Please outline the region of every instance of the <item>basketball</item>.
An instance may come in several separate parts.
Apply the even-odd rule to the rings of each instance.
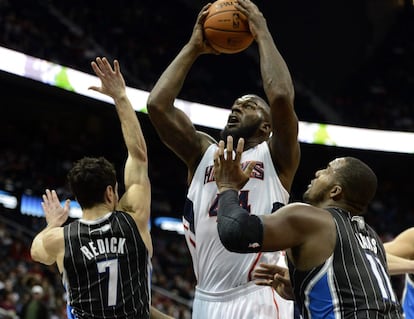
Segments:
[[[216,0],[211,6],[204,23],[204,34],[205,38],[212,47],[219,52],[224,53],[231,54],[240,52],[246,49],[253,41],[253,37],[250,31],[246,16],[239,11],[234,6],[234,0]]]

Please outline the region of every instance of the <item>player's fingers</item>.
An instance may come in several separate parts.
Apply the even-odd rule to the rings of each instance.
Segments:
[[[253,277],[261,278],[269,276],[268,275],[268,271],[267,271],[263,269],[255,269],[253,273]]]
[[[272,281],[268,280],[255,280],[255,284],[261,286],[272,286]]]
[[[55,190],[52,190],[51,193],[52,199],[55,203],[59,203],[59,199]]]
[[[255,271],[253,273],[253,277],[259,279],[273,279],[274,277],[274,273],[264,269],[255,269]]]
[[[106,57],[103,57],[102,60],[102,66],[101,66],[105,74],[106,72],[107,74],[113,72],[113,71],[112,67],[110,63]]]
[[[236,153],[235,160],[239,162],[240,162],[241,156],[243,152],[244,144],[244,140],[243,138],[239,138],[236,149]]]
[[[48,201],[46,195],[42,195],[42,200],[43,200],[41,204],[44,211],[45,210],[46,210],[48,206]]]
[[[65,211],[69,211],[70,207],[70,201],[68,198],[65,202],[64,209]]]
[[[246,2],[242,0],[239,0],[234,3],[235,8],[238,10],[247,17],[248,17],[249,12],[248,11],[247,9],[246,11]]]
[[[51,191],[48,189],[46,189],[46,195],[49,202],[52,200]]]
[[[268,270],[269,269],[260,268],[256,268],[253,272],[253,276],[272,276],[272,278],[274,274],[273,272]]]
[[[200,12],[199,16],[202,16],[207,15],[212,4],[211,2],[209,3],[208,3],[204,6],[203,7]]]
[[[275,281],[282,284],[286,285],[290,284],[290,279],[287,277],[285,277],[279,274],[276,274],[274,277],[274,281]]]
[[[118,74],[120,73],[120,65],[118,61],[118,60],[115,59],[114,62],[114,72]]]
[[[113,73],[115,72],[112,67],[109,61],[106,57],[103,57],[102,60],[104,64],[105,69],[107,73]],[[115,65],[115,60],[114,63]]]
[[[51,196],[50,191],[51,190],[47,189],[45,190],[45,194],[43,194],[42,199],[43,197],[43,202],[45,206],[45,208],[46,208],[50,207],[51,203]]]
[[[218,154],[220,162],[221,161],[224,159],[224,154],[225,144],[223,140],[220,140],[219,143]]]
[[[198,24],[202,24],[204,21],[209,12],[209,9],[211,5],[211,3],[208,3],[203,7],[199,13],[197,18],[197,22]]]
[[[214,165],[217,170],[218,167],[220,162],[219,159],[219,148],[215,151],[213,161],[214,161]]]
[[[269,274],[263,273],[254,273],[253,276],[254,279],[257,280],[268,280],[273,279],[273,276]]]
[[[106,71],[106,69],[104,61],[105,58],[96,57],[96,62],[100,70],[102,75],[105,75]]]
[[[274,273],[279,272],[283,272],[287,269],[283,267],[281,267],[275,264],[261,263],[260,266],[261,267],[268,270],[268,271],[272,271]]]
[[[92,90],[99,92],[103,92],[102,91],[100,87],[93,86],[91,86],[87,89]]]
[[[103,75],[103,74],[99,68],[96,62],[94,61],[92,61],[91,64],[91,66],[96,75],[99,77],[102,75]]]
[[[226,153],[226,157],[228,160],[232,160],[233,150],[233,137],[229,135],[227,138]]]
[[[250,176],[256,164],[256,162],[255,161],[251,161],[244,170],[244,174],[247,176]]]

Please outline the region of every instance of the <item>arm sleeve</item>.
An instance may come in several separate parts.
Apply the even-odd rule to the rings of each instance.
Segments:
[[[222,243],[225,248],[230,251],[240,253],[250,253],[260,251],[263,243],[263,225],[261,219],[256,215],[251,215],[248,211],[241,207],[239,203],[238,192],[234,190],[227,190],[219,195],[219,199],[217,225],[219,236]]]

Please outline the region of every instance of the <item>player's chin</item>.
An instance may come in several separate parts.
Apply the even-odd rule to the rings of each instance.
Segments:
[[[306,203],[310,203],[310,188],[308,188],[304,193],[302,197],[303,201]]]
[[[235,131],[230,128],[226,125],[226,127],[221,131],[220,136],[222,140],[226,140],[228,136],[232,136],[234,139],[234,135]]]
[[[238,123],[227,123],[227,124],[224,129],[224,130],[222,131],[227,133],[227,135],[231,135],[239,131],[240,124]]]

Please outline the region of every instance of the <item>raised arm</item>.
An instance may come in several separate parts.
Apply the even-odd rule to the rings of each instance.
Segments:
[[[289,70],[284,60],[276,46],[263,15],[255,4],[249,0],[240,0],[236,3],[236,7],[248,17],[250,29],[258,45],[260,58],[260,65],[263,85],[271,110],[272,129],[273,134],[270,140],[270,148],[274,164],[277,167],[282,183],[287,190],[290,191],[294,176],[298,167],[300,158],[300,149],[298,139],[298,119],[294,109],[294,88]]]
[[[125,188],[125,192],[119,202],[119,209],[132,213],[132,216],[136,222],[141,234],[145,236],[144,240],[149,248],[152,252],[152,247],[148,228],[148,224],[150,216],[151,190],[150,183],[148,176],[148,167],[147,148],[141,127],[136,114],[126,93],[126,89],[125,82],[121,73],[119,63],[115,59],[113,69],[107,58],[97,58],[91,64],[95,74],[101,79],[101,87],[93,86],[89,88],[111,97],[114,99],[116,109],[121,125],[123,136],[128,152],[128,157],[126,161],[124,173]]]
[[[162,141],[184,161],[191,172],[192,172],[201,156],[212,140],[204,134],[199,134],[186,114],[182,111],[174,106],[174,102],[180,91],[187,75],[196,59],[202,54],[215,52],[205,42],[203,36],[202,24],[208,12],[209,3],[200,12],[193,30],[192,35],[189,41],[163,73],[150,93],[147,104],[149,116]]]
[[[70,201],[66,200],[63,206],[60,203],[58,196],[54,190],[51,191],[47,189],[42,198],[42,207],[45,215],[47,226],[40,232],[36,235],[32,242],[31,249],[31,256],[34,261],[49,265],[58,262],[59,269],[62,270],[61,257],[59,255],[64,253],[64,244],[63,229],[62,225],[66,222],[69,214],[69,209]]]

